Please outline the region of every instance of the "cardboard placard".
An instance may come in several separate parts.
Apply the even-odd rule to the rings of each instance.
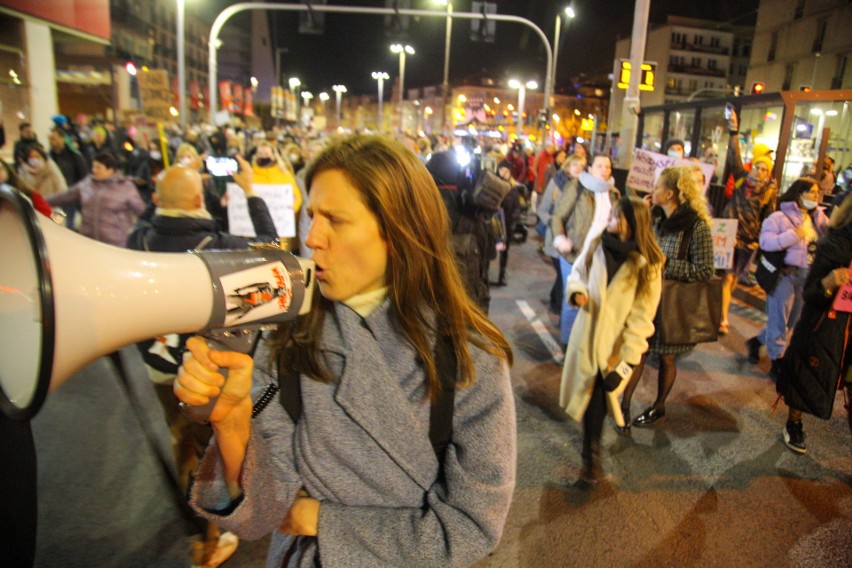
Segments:
[[[265,201],[274,222],[278,236],[287,238],[296,237],[296,224],[294,206],[294,189],[292,184],[271,185],[261,184],[254,184],[253,189]],[[247,200],[243,191],[236,183],[227,183],[229,232],[235,235],[250,237],[256,236],[248,211]]]
[[[837,292],[833,304],[833,308],[835,311],[846,312],[852,312],[852,281],[845,283]],[[850,264],[850,270],[852,270],[852,264]]]
[[[738,219],[728,219],[714,218],[711,228],[712,244],[713,242],[714,266],[715,269],[731,269],[733,266],[733,259],[738,223]]]
[[[173,100],[173,96],[167,71],[152,69],[148,71],[140,71],[137,76],[140,96],[144,113],[148,117],[156,122],[173,120],[170,111]]]
[[[699,166],[704,174],[705,182],[702,191],[705,196],[715,169],[714,165],[683,158],[672,158],[666,155],[641,149],[636,149],[634,160],[629,171],[626,183],[627,186],[637,192],[644,193],[649,193],[653,191],[657,180],[663,169],[670,166]]]

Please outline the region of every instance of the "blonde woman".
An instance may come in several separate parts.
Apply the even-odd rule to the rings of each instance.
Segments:
[[[665,168],[662,172],[651,196],[655,220],[654,231],[666,259],[663,278],[691,282],[709,280],[714,272],[712,241],[710,230],[711,219],[706,203],[696,182],[690,166]],[[677,345],[662,344],[656,335],[651,341],[649,353],[658,353],[660,360],[656,401],[631,423],[636,427],[645,427],[663,421],[666,416],[665,403],[673,387],[677,375],[676,356],[694,349],[694,344]],[[633,393],[641,377],[648,354],[646,353],[636,368],[625,390],[622,402],[622,413],[625,417],[625,426],[618,429],[625,434],[630,428],[630,405]],[[685,260],[676,258],[683,239],[690,239]]]

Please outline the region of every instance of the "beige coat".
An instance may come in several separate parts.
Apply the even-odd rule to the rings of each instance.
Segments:
[[[661,290],[661,270],[659,266],[655,269],[656,275],[650,282],[650,293],[638,297],[638,269],[648,261],[636,252],[619,268],[608,287],[605,258],[602,246],[594,248],[592,265],[587,271],[585,259],[586,251],[578,257],[567,283],[566,296],[569,300],[574,293],[584,293],[588,298],[588,304],[580,309],[574,324],[566,351],[560,390],[560,405],[574,420],[581,421],[591,398],[595,379],[599,371],[604,375],[622,361],[632,366],[637,365],[648,346],[647,338],[654,333],[653,320],[658,306]],[[610,411],[617,425],[624,426],[624,421],[617,398],[628,383],[624,379],[618,389],[608,394]]]

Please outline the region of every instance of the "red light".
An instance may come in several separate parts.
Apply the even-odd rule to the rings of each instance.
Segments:
[[[753,83],[752,88],[751,90],[752,94],[760,94],[764,92],[765,88],[765,84],[761,82],[755,82],[757,83]]]

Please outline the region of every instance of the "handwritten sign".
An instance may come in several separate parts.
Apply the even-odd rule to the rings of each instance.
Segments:
[[[688,159],[674,158],[658,153],[640,149],[636,149],[634,159],[629,172],[626,183],[628,187],[637,192],[644,193],[653,192],[657,179],[664,168],[672,166],[699,166],[704,174],[704,185],[702,189],[705,196],[715,169],[713,165]]]
[[[293,185],[289,184],[274,185],[260,184],[254,184],[254,190],[265,202],[275,225],[278,236],[288,238],[296,236],[296,226],[294,206],[294,194]],[[250,237],[256,236],[248,211],[247,200],[243,191],[236,183],[227,183],[229,231],[231,234]]]
[[[842,312],[852,312],[852,281],[845,284],[837,291],[833,305],[834,310]],[[850,270],[852,270],[852,264],[850,264]]]
[[[166,70],[150,70],[140,72],[137,76],[141,100],[145,115],[156,121],[166,121],[171,120],[170,109],[173,103],[173,95]]]
[[[738,220],[734,219],[726,219],[714,218],[711,228],[711,233],[714,258],[714,268],[719,269],[730,269],[733,265],[733,258],[737,232]]]

